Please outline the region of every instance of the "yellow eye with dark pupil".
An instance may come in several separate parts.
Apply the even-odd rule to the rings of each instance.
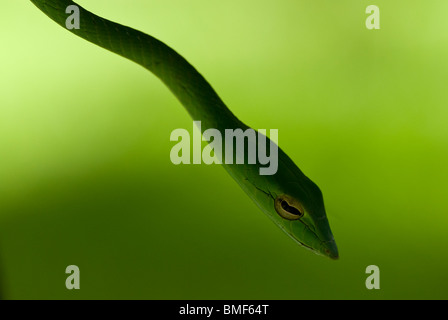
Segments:
[[[281,195],[276,198],[274,203],[276,212],[283,218],[289,220],[296,220],[304,216],[304,211],[302,205],[295,199],[287,195]]]

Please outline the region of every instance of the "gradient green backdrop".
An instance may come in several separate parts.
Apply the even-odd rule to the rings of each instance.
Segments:
[[[191,129],[192,121],[173,95],[150,73],[128,61],[80,39],[56,25],[27,0],[2,2],[0,17],[0,275],[3,298],[110,299],[387,299],[448,298],[448,232],[448,125],[448,35],[448,1],[348,0],[277,0],[206,0],[83,0],[78,3],[100,15],[151,34],[179,51],[205,76],[235,114],[254,128],[279,129],[279,144],[322,189],[330,222],[340,250],[339,262],[315,255],[299,247],[264,216],[220,166],[171,164],[169,135],[175,128]],[[65,267],[74,263],[81,269],[81,289],[70,291],[65,288]],[[373,3],[381,8],[381,30],[367,30],[365,8]],[[374,264],[381,269],[381,290],[366,290],[366,266]]]

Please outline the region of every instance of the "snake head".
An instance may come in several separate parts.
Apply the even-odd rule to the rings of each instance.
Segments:
[[[260,185],[265,186],[263,193],[269,197],[258,196],[263,201],[256,201],[261,209],[287,234],[299,244],[317,254],[325,256],[337,260],[339,256],[337,247],[326,214],[322,193],[318,186],[301,172],[299,168],[292,162],[290,158],[279,149],[279,170],[274,176],[266,176]],[[257,187],[258,191],[263,188]]]
[[[314,182],[310,180],[282,150],[278,147],[278,171],[273,175],[259,176],[257,166],[249,167],[244,173],[244,181],[243,188],[264,213],[298,244],[320,255],[335,259],[339,257],[338,250],[327,217],[321,190]],[[238,170],[232,174],[238,180]],[[229,167],[230,171],[235,167]]]
[[[274,202],[274,208],[278,216],[275,221],[284,231],[300,245],[318,254],[326,256],[332,259],[339,259],[338,251],[324,208],[322,194],[316,185],[312,194],[305,196],[300,192],[296,191],[301,189],[297,187],[276,196]]]
[[[283,179],[277,184],[278,188],[275,192],[271,192],[274,203],[275,214],[271,216],[276,224],[300,245],[318,254],[326,256],[332,259],[338,259],[339,255],[335,240],[331,231],[325,210],[322,193],[318,186],[300,172],[301,178],[294,181],[287,182]]]

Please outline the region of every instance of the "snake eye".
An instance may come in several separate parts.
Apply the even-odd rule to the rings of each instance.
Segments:
[[[285,195],[280,195],[282,196],[278,196],[275,200],[275,208],[278,214],[285,219],[290,220],[296,220],[302,217],[303,217],[304,213],[303,207],[301,205],[298,201],[290,197]]]

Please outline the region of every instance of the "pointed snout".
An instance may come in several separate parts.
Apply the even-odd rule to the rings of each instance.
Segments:
[[[322,242],[320,253],[330,258],[330,259],[337,260],[339,257],[339,255],[337,247],[334,239],[330,241],[328,241]]]

